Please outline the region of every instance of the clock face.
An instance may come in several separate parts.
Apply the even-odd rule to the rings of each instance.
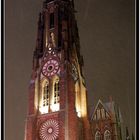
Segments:
[[[51,59],[47,61],[46,62],[43,66],[42,71],[43,75],[47,76],[49,76],[47,77],[52,76],[58,72],[59,68],[59,64],[57,59]]]
[[[57,121],[52,119],[48,120],[42,124],[40,128],[39,133],[41,140],[56,140],[58,138],[59,132],[59,126]]]
[[[78,71],[75,65],[73,63],[72,66],[72,76],[75,82],[76,81],[78,80]]]

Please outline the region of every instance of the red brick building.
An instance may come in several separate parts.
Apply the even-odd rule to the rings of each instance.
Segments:
[[[112,101],[105,103],[103,103],[100,99],[97,104],[93,110],[91,117],[90,123],[91,125],[92,136],[92,140],[124,140],[125,138],[124,125],[122,119],[121,113],[119,107]]]
[[[36,45],[33,56],[33,62],[31,79],[29,89],[29,103],[25,129],[25,140],[91,140],[90,127],[88,119],[87,106],[87,93],[85,85],[85,81],[84,76],[82,71],[83,63],[83,58],[80,52],[80,45],[77,24],[75,18],[74,12],[75,12],[73,0],[44,0],[42,11],[39,15],[38,26],[38,31],[37,36]]]

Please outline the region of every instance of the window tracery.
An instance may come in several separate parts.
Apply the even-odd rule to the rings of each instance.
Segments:
[[[41,93],[40,104],[39,109],[41,114],[48,113],[49,112],[50,98],[50,91],[49,90],[50,86],[48,80],[43,80],[41,83]]]
[[[46,82],[43,88],[43,106],[48,106],[49,104],[49,84],[50,83]]]
[[[111,140],[111,134],[109,130],[106,130],[104,133],[104,140]]]
[[[56,79],[56,80],[54,84],[54,104],[55,104],[59,103],[60,97],[59,98],[60,88],[59,79]]]
[[[98,131],[96,131],[95,136],[95,140],[101,140],[101,133]]]

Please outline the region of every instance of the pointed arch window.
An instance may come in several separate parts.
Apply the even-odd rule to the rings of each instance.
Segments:
[[[105,111],[103,107],[101,110],[102,119],[106,118],[105,117]]]
[[[109,130],[106,130],[104,133],[104,140],[111,140],[111,134]]]
[[[99,120],[101,117],[101,113],[100,109],[97,109],[97,119]]]
[[[54,104],[55,104],[59,103],[60,97],[59,95],[60,91],[60,86],[59,79],[56,79],[55,83],[54,84]]]
[[[43,105],[44,107],[49,105],[49,84],[50,83],[46,82],[43,88]]]
[[[95,134],[95,140],[101,140],[101,135],[99,131],[98,130]]]

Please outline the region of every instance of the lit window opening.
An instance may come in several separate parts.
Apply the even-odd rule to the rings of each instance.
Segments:
[[[101,140],[101,135],[99,131],[97,131],[95,135],[95,140]]]
[[[59,97],[60,99],[59,95],[60,91],[59,92],[60,89],[59,80],[57,80],[54,85],[54,104],[60,103],[59,102]]]
[[[103,107],[101,110],[102,119],[106,118],[105,117],[105,111]]]
[[[48,106],[49,104],[49,86],[47,82],[45,86],[44,85],[43,98],[43,106]]]
[[[60,91],[60,86],[59,79],[56,79],[54,83],[53,90],[53,101],[51,107],[52,112],[58,111],[60,109],[60,105],[59,100],[60,102],[60,95],[59,97]]]
[[[49,99],[50,101],[49,95],[50,97],[49,93],[50,95],[49,90],[49,85],[48,81],[44,81],[46,82],[43,82],[42,87],[42,96],[40,108],[39,111],[40,109],[41,114],[48,113],[49,111],[49,103],[50,105],[49,101],[50,103]]]
[[[104,140],[111,140],[111,134],[109,130],[106,130],[104,133]]]

